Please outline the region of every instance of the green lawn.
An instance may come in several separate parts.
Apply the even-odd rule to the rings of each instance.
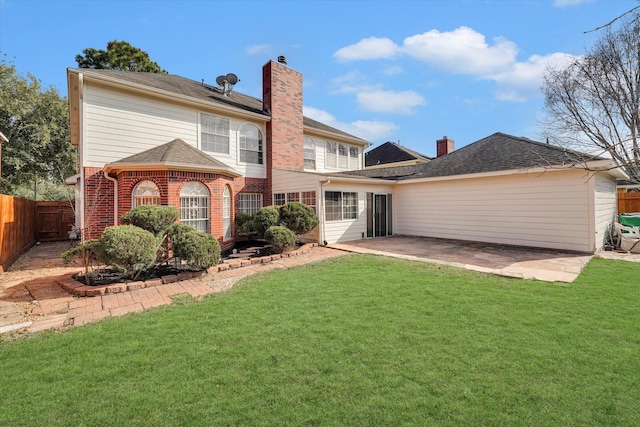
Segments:
[[[549,426],[640,425],[640,263],[594,259],[574,284],[561,284],[503,278],[422,263],[364,255],[349,255],[284,271],[273,271],[248,278],[232,290],[195,303],[185,302],[77,328],[61,333],[44,333],[0,344],[0,425],[66,426],[77,425],[291,426],[310,425],[344,426],[461,425]]]

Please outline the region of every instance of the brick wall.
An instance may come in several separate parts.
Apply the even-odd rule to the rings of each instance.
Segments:
[[[83,233],[84,239],[90,240],[99,238],[106,227],[114,225],[114,187],[113,183],[105,178],[101,168],[85,167],[84,172],[84,225]]]
[[[294,170],[304,170],[303,139],[303,123],[302,74],[276,62],[271,61],[263,66],[263,108],[271,114],[271,121],[267,123],[266,147],[267,157],[267,189],[265,200],[271,200],[272,176],[273,167]]]

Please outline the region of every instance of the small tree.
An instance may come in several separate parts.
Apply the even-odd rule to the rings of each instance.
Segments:
[[[272,226],[266,230],[264,237],[270,244],[272,248],[275,253],[281,253],[286,252],[290,250],[294,247],[296,239],[294,232],[285,227],[279,226]]]
[[[280,220],[282,224],[291,230],[296,234],[304,234],[316,228],[319,223],[317,216],[311,207],[298,202],[289,202],[280,207]]]
[[[72,248],[64,252],[61,256],[65,264],[69,264],[73,259],[79,259],[82,264],[85,281],[85,283],[89,285],[91,284],[90,275],[90,271],[94,263],[100,262],[99,256],[101,252],[99,240],[92,240],[83,242]]]
[[[280,221],[280,211],[279,207],[275,206],[268,206],[262,208],[254,214],[253,221],[253,225],[257,234],[261,237],[264,237],[266,230],[270,227],[279,225]]]
[[[106,228],[100,239],[100,248],[101,252],[100,257],[106,264],[110,265],[117,270],[125,274],[131,279],[135,278],[140,272],[152,266],[156,260],[156,249],[158,245],[157,238],[148,231],[133,225],[124,225],[122,226],[114,226]]]
[[[156,236],[164,234],[169,227],[179,219],[180,215],[178,209],[169,206],[151,205],[143,205],[137,207],[126,213],[121,217],[121,222],[126,225],[134,225],[150,232]]]

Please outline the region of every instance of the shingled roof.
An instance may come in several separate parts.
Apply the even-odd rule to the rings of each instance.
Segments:
[[[365,166],[367,167],[385,164],[409,161],[416,161],[422,163],[429,162],[431,158],[408,148],[392,142],[385,142],[385,143],[372,149],[365,153]]]
[[[269,114],[263,110],[263,103],[261,99],[246,95],[234,90],[227,94],[223,93],[219,87],[191,80],[180,76],[168,74],[141,72],[134,72],[98,69],[72,69],[87,75],[95,75],[157,89],[190,97],[201,101],[225,104],[246,111],[262,115],[268,118]],[[305,128],[341,135],[352,139],[361,140],[364,145],[369,143],[357,137],[304,116],[303,123]]]
[[[485,173],[509,170],[522,170],[540,167],[554,167],[572,165],[597,160],[607,159],[573,151],[521,137],[517,137],[501,133],[496,133],[469,145],[423,164],[411,166],[385,168],[345,172],[344,175],[355,175],[394,180],[400,180]]]
[[[106,172],[135,168],[136,170],[155,169],[181,169],[196,170],[215,173],[222,173],[233,176],[239,176],[239,174],[222,162],[214,158],[192,146],[180,139],[175,139],[170,142],[133,155],[111,163],[105,166]]]

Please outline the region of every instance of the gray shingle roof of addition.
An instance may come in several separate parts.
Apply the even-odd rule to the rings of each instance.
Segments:
[[[371,166],[406,161],[416,160],[429,161],[431,158],[415,151],[392,142],[387,142],[365,153],[365,166]]]
[[[269,117],[268,113],[263,110],[263,103],[261,99],[246,95],[234,90],[225,96],[218,87],[191,80],[177,75],[142,72],[133,72],[98,69],[78,69],[77,71],[87,74],[94,74],[119,80],[186,96],[202,101],[226,104],[246,111],[263,115]],[[358,139],[361,139],[352,135],[306,117],[303,117],[303,125],[306,127]]]
[[[574,164],[594,160],[603,160],[604,158],[589,155],[534,141],[527,138],[513,136],[501,133],[496,133],[424,164],[399,168],[387,168],[349,172],[345,173],[376,178],[399,180],[449,176],[494,172],[506,170],[521,170],[540,167],[548,167]]]
[[[154,164],[174,165],[193,166],[203,168],[209,168],[213,170],[221,170],[230,169],[227,165],[192,146],[180,139],[176,139],[170,142],[122,159],[118,161],[111,163],[112,168],[129,164],[143,165],[144,164]]]

